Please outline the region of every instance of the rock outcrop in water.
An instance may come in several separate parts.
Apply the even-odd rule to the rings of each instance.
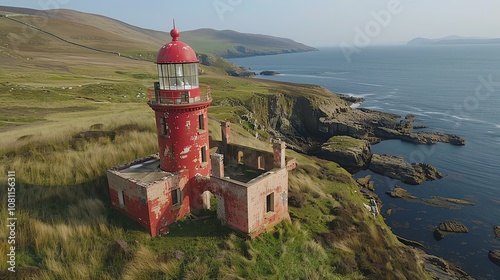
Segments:
[[[439,224],[439,226],[434,230],[433,234],[435,239],[439,241],[439,240],[443,239],[446,235],[454,233],[468,233],[468,229],[462,223],[458,222],[451,221],[447,221]]]
[[[497,250],[493,249],[495,250],[490,250],[488,256],[491,261],[495,264],[499,266],[500,266],[500,250]]]
[[[401,188],[401,187],[396,185],[392,190],[388,191],[386,191],[386,194],[390,196],[392,198],[402,198],[410,200],[415,199],[417,199],[418,198],[412,195],[405,189]]]
[[[281,73],[275,71],[265,70],[267,71],[262,71],[259,73],[260,75],[269,76],[273,76]]]
[[[395,179],[397,179],[405,183],[415,185],[421,184],[423,182],[443,178],[443,175],[434,167],[428,164],[422,163],[408,163],[401,157],[383,154],[384,155],[374,154],[373,153],[369,169],[376,173]]]
[[[385,193],[392,198],[398,198],[403,199],[409,201],[423,203],[430,206],[437,207],[441,207],[451,209],[460,209],[461,206],[473,206],[474,204],[468,201],[454,198],[450,198],[437,196],[431,196],[431,198],[423,198],[417,197],[413,195],[405,189],[397,185],[391,190]]]
[[[439,230],[442,231],[456,233],[468,233],[468,229],[462,223],[453,221],[448,221],[446,222],[440,223],[440,225],[438,227]]]
[[[334,136],[322,145],[320,152],[321,153],[321,157],[338,163],[347,170],[352,171],[359,170],[367,165],[371,157],[370,144],[365,140],[361,140],[346,136]]]
[[[452,144],[453,145],[462,146],[466,144],[465,140],[457,135],[451,134],[447,134],[440,132],[430,132],[408,133],[403,133],[399,131],[392,129],[384,127],[378,127],[376,131],[376,135],[384,139],[399,139],[403,141],[418,144],[435,144],[439,142]]]

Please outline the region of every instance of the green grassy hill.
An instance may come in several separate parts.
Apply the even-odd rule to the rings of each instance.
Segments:
[[[292,224],[285,223],[251,241],[241,237],[217,222],[214,212],[200,213],[211,218],[197,221],[188,218],[172,226],[169,236],[152,239],[145,230],[111,207],[105,173],[110,167],[157,152],[157,140],[153,113],[146,103],[148,99],[147,90],[156,79],[156,67],[152,62],[127,59],[111,53],[98,52],[65,43],[43,32],[35,32],[28,38],[23,36],[23,25],[0,17],[0,173],[16,172],[16,276],[6,272],[8,243],[0,241],[0,279],[327,279],[429,279],[423,268],[420,254],[399,242],[379,215],[375,220],[362,204],[368,203],[349,174],[337,164],[287,150],[288,156],[298,158],[298,169],[290,173],[290,210]],[[290,116],[302,104],[327,111],[343,105],[339,99],[323,88],[315,86],[287,84],[225,75],[225,70],[209,66],[201,66],[201,85],[210,84],[214,101],[209,110],[209,130],[214,139],[220,139],[219,120],[232,119],[233,141],[262,149],[269,149],[268,137],[273,133],[258,127],[261,138],[255,139],[255,128],[242,116],[252,114],[263,124],[269,127],[280,117]],[[116,41],[107,41],[108,36],[124,40],[118,31],[112,34],[97,27],[87,30],[85,36],[76,33],[72,39],[102,47],[111,47]],[[71,37],[71,26],[59,27],[64,19],[52,19],[45,25]],[[106,133],[97,137],[82,138],[78,136],[99,126]],[[6,240],[9,233],[4,217],[0,221],[0,240]],[[121,41],[121,52],[131,51],[138,46],[132,41]],[[8,216],[6,202],[0,205],[0,217]],[[0,201],[7,201],[6,192],[1,191]],[[0,187],[7,190],[6,180],[1,180]],[[127,247],[120,246],[116,241],[126,241]],[[12,38],[22,39],[17,46]],[[28,20],[24,15],[15,18]]]
[[[40,11],[29,9],[0,6],[0,15],[10,15],[9,17],[25,22],[53,33],[73,42],[91,47],[109,51],[122,52],[128,55],[154,60],[156,52],[163,44],[170,40],[169,31],[163,32],[133,26],[123,22],[99,15],[84,13],[71,10],[56,10]],[[192,46],[198,53],[213,54],[224,57],[235,57],[307,51],[316,50],[313,48],[289,39],[263,35],[241,33],[230,30],[219,31],[211,29],[199,29],[191,31],[182,31],[181,39]]]
[[[230,30],[224,30],[220,31],[212,29],[199,29],[182,33],[182,40],[189,44],[195,49],[200,52],[214,54],[226,58],[242,57],[246,56],[261,55],[276,54],[297,52],[312,51],[316,49],[294,41],[289,39],[257,34],[251,34],[241,33]]]

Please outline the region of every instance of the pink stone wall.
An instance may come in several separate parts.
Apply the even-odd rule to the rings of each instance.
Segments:
[[[219,198],[217,208],[219,218],[221,213],[225,214],[223,218],[226,224],[234,229],[246,234],[249,232],[248,223],[248,209],[247,200],[248,202],[247,188],[239,183],[230,179],[212,177],[209,184],[207,184],[208,190],[212,192],[215,196]],[[223,205],[221,205],[221,199],[223,199]],[[223,207],[223,210],[218,208]]]
[[[224,164],[236,164],[241,163],[245,165],[256,169],[269,170],[274,169],[274,161],[273,154],[269,152],[255,149],[240,145],[233,144],[229,144],[223,149],[225,150],[224,157]],[[240,160],[239,156],[243,157]]]
[[[266,227],[274,225],[285,219],[289,219],[288,212],[288,172],[285,168],[272,170],[272,173],[257,181],[248,187],[248,202],[249,208],[248,212],[249,220],[249,231],[251,236],[255,236],[266,230]],[[270,212],[266,212],[266,198],[270,193],[274,193],[274,200],[273,205],[274,210]]]

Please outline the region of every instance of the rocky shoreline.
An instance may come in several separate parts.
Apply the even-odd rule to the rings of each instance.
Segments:
[[[462,279],[474,279],[459,267],[439,257],[428,254],[421,249],[427,248],[422,243],[396,236],[399,241],[407,246],[412,247],[416,254],[421,258],[423,267],[431,277],[433,279],[449,280]],[[374,191],[375,186],[373,181],[371,181],[371,176],[369,175],[358,179],[356,181],[361,193],[368,199],[372,199],[376,201],[376,205],[378,206],[380,211],[382,207],[382,202]],[[442,236],[441,239],[450,234],[455,230],[455,233],[462,232],[464,228],[467,230],[463,224],[448,221],[440,224],[436,229],[434,233],[436,239],[436,231]],[[391,197],[408,199],[413,200],[419,199],[397,185],[389,194]],[[500,265],[500,250],[497,252],[490,252],[490,258],[493,262],[497,261],[497,256]],[[449,230],[449,232],[444,233],[444,232],[439,229]]]
[[[377,143],[383,140],[394,139],[399,139],[403,141],[418,144],[424,144],[428,145],[440,142],[461,146],[466,144],[465,140],[457,135],[440,132],[430,131],[424,131],[414,132],[414,123],[415,119],[414,115],[409,114],[402,118],[398,115],[362,108],[340,112],[333,116],[320,119],[320,130],[326,134],[339,135],[347,135],[356,138],[368,140],[372,144]],[[352,104],[359,102],[356,98],[349,98],[345,96],[340,96],[340,98]],[[427,126],[419,125],[416,129],[422,129]]]
[[[470,280],[475,279],[460,268],[445,260],[436,256],[427,254],[421,250],[421,256],[423,260],[423,266],[433,279],[446,280],[455,280],[459,279],[464,280]]]
[[[245,103],[253,116],[244,120],[254,124],[255,133],[260,133],[256,128],[264,129],[266,133],[276,138],[280,138],[286,141],[288,148],[335,162],[353,174],[360,170],[367,169],[412,184],[419,184],[424,181],[442,178],[444,175],[431,165],[424,163],[408,163],[401,158],[389,155],[375,155],[371,153],[371,145],[385,140],[396,139],[417,144],[431,145],[439,142],[448,143],[452,145],[465,145],[466,141],[459,136],[440,132],[430,131],[423,125],[414,125],[415,119],[413,115],[404,116],[361,108],[351,108],[354,103],[361,103],[364,99],[334,94],[321,86],[280,83],[280,91],[272,95],[261,95]],[[367,198],[374,201],[380,210],[382,203],[373,190],[374,186],[368,181],[359,183],[361,193]],[[414,133],[414,127],[418,127],[419,131]],[[243,104],[235,102],[234,106]],[[452,277],[442,279],[457,279]],[[461,279],[471,279],[465,277]]]
[[[443,178],[443,174],[427,163],[406,163],[402,158],[389,155],[382,155],[372,154],[370,145],[386,140],[395,139],[416,144],[431,145],[441,142],[459,146],[466,145],[466,140],[457,135],[434,131],[422,131],[414,132],[415,129],[423,130],[428,127],[424,125],[415,125],[415,116],[411,114],[402,117],[395,114],[361,108],[353,109],[347,106],[365,101],[365,99],[341,94],[335,96],[345,103],[343,104],[337,101],[335,110],[321,110],[323,115],[315,113],[319,116],[317,125],[319,133],[316,141],[320,141],[319,147],[305,150],[310,154],[339,163],[342,167],[352,173],[368,168],[374,172],[413,185],[417,185],[427,181]]]
[[[369,169],[374,172],[413,185],[418,185],[425,181],[440,179],[445,176],[434,167],[425,163],[408,163],[400,156],[372,154],[370,145],[378,143],[384,140],[395,139],[416,144],[432,145],[439,142],[462,146],[467,143],[464,139],[456,135],[432,131],[421,131],[414,133],[415,129],[427,129],[425,125],[414,126],[415,116],[407,115],[403,119],[398,115],[365,109],[361,108],[339,112],[335,117],[320,119],[320,130],[332,136],[322,144],[316,155],[338,163],[347,170],[353,173],[363,169]],[[427,254],[418,249],[414,249],[420,251],[424,267],[433,279],[475,279],[460,268],[439,257]],[[468,201],[452,198],[434,196],[430,198],[419,198],[412,195],[407,191],[398,186],[388,193],[391,197],[419,202],[436,207],[446,207],[452,209],[473,204]],[[440,224],[435,230],[434,235],[437,240],[453,233],[468,232],[467,228],[461,223],[447,221]],[[380,211],[383,203],[374,191],[374,182],[367,177],[356,180],[361,192],[367,198],[375,200]],[[489,257],[492,262],[500,265],[500,251],[490,252]],[[423,247],[420,243],[400,238],[400,241],[414,248]],[[341,96],[342,99],[352,104],[365,101],[353,97]],[[500,235],[500,226],[498,230]]]
[[[499,266],[500,266],[500,250],[498,250],[492,249],[494,250],[490,250],[488,256],[491,261],[495,264]]]

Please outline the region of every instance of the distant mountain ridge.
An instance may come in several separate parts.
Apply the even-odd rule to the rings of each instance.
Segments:
[[[0,16],[8,15],[21,20],[25,17],[35,17],[45,16],[49,19],[48,23],[44,20],[31,20],[30,24],[47,29],[50,32],[70,40],[74,40],[82,44],[90,44],[89,47],[104,48],[109,51],[139,51],[151,58],[155,56],[151,53],[157,51],[161,46],[170,40],[169,29],[165,32],[137,27],[121,21],[99,15],[80,12],[72,10],[45,10],[41,11],[27,8],[0,6]],[[315,48],[296,42],[290,39],[266,35],[241,33],[230,30],[220,31],[206,28],[189,31],[181,31],[181,40],[192,46],[198,53],[213,54],[226,58],[287,53],[311,51],[317,50]],[[38,22],[44,26],[37,26]],[[54,24],[49,23],[52,19]]]
[[[434,39],[422,38],[421,37],[415,38],[407,42],[407,45],[449,45],[472,44],[500,44],[500,38],[488,38],[466,37],[457,36],[449,36],[441,38]]]
[[[231,30],[217,30],[206,28],[182,32],[182,40],[189,44],[197,51],[215,54],[225,58],[229,58],[250,56],[301,52],[314,51],[318,49],[294,41],[290,39],[259,34],[242,33]]]

